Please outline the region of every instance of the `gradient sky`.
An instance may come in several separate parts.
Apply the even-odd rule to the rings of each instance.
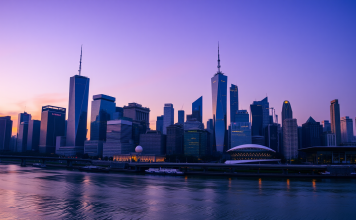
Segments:
[[[25,110],[40,121],[41,105],[53,105],[68,108],[69,78],[78,73],[80,52],[80,47],[83,43],[83,55],[82,74],[90,78],[89,101],[96,94],[105,94],[116,97],[117,106],[126,105],[130,102],[136,102],[150,108],[151,129],[155,129],[156,116],[163,114],[164,103],[173,103],[175,110],[175,122],[177,122],[177,110],[184,109],[187,115],[191,113],[191,103],[203,95],[203,118],[205,122],[212,117],[211,92],[211,78],[217,70],[217,45],[219,40],[222,70],[228,77],[228,86],[233,83],[239,86],[240,109],[248,109],[251,103],[268,95],[270,106],[276,108],[276,114],[281,115],[283,100],[290,100],[294,115],[300,126],[311,116],[317,121],[330,120],[330,100],[339,99],[342,116],[356,117],[356,1],[308,0],[255,1],[251,0],[231,1],[155,1],[151,0],[139,1],[33,1],[19,1],[1,0],[0,7],[0,115],[10,115],[14,121],[14,133],[17,125],[17,114]]]

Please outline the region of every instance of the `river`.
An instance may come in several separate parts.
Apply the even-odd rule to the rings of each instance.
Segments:
[[[0,219],[145,219],[289,219],[355,219],[356,195],[356,180],[342,179],[296,179],[217,177],[167,176],[160,176],[140,174],[102,173],[91,173],[53,168],[45,169],[2,164],[0,168]]]

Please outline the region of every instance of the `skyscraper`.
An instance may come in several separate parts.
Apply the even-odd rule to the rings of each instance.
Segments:
[[[91,112],[91,123],[90,136],[90,140],[95,140],[106,141],[106,135],[107,121],[109,120],[113,120],[113,116],[116,111],[115,97],[107,96],[107,95],[100,94],[98,95],[94,95],[93,98]]]
[[[129,118],[130,118],[134,121],[132,122],[144,122],[145,125],[148,130],[149,128],[149,115],[150,109],[146,107],[144,107],[140,104],[136,103],[129,103],[128,106],[124,106],[123,109],[123,116]],[[147,131],[143,132],[146,133],[146,132]]]
[[[220,70],[221,67],[220,64],[219,45],[218,48],[218,70],[216,74],[211,78],[212,94],[212,108],[213,112],[214,140],[213,146],[215,146],[217,152],[223,153],[227,150],[227,110],[227,77]]]
[[[173,104],[168,103],[164,105],[164,110],[163,127],[163,134],[167,134],[167,127],[174,124],[174,111]]]
[[[176,123],[178,124],[171,125],[167,127],[166,146],[166,154],[169,155],[179,154],[183,154],[183,143],[184,133],[184,129],[182,124]]]
[[[27,149],[27,144],[28,126],[28,121],[22,121],[18,129],[17,146],[17,152],[25,152]]]
[[[230,92],[230,121],[231,123],[236,122],[235,115],[236,115],[238,110],[239,110],[238,93],[238,87],[236,85],[232,84],[231,83]]]
[[[141,134],[140,141],[140,145],[142,146],[144,155],[145,154],[150,154],[163,155],[166,153],[166,149],[165,144],[166,144],[165,135],[159,132],[154,130],[149,130],[151,131],[147,131],[145,134]]]
[[[178,110],[178,123],[182,125],[184,124],[184,117],[185,113],[184,110]]]
[[[161,132],[163,135],[163,120],[164,116],[163,115],[161,116],[157,116],[156,126],[156,130]]]
[[[250,106],[251,115],[252,129],[252,136],[262,136],[263,134],[262,129],[263,131],[263,110],[262,105],[252,104]]]
[[[81,68],[82,52],[81,54],[79,71],[79,75],[76,75],[70,78],[69,99],[68,113],[67,128],[67,133],[66,138],[67,146],[84,146],[84,141],[86,140],[87,128],[87,117],[88,105],[89,85],[90,79],[81,75]]]
[[[341,120],[340,127],[341,125],[341,142],[344,143],[348,143],[353,142],[353,137],[354,139],[353,132],[353,123],[351,118],[348,117],[350,116],[344,116],[346,117],[342,117]]]
[[[321,124],[323,127],[323,132],[331,132],[331,125],[329,121],[330,120],[325,120],[321,122]]]
[[[293,114],[290,102],[286,100],[283,102],[282,111],[282,126],[283,128],[283,124],[285,119],[289,119],[293,118]]]
[[[12,129],[12,123],[11,116],[3,116],[5,117],[0,117],[0,151],[6,151],[10,150],[10,146]]]
[[[39,152],[44,153],[55,153],[56,141],[57,136],[65,136],[65,123],[66,109],[64,108],[53,106],[47,105],[49,106],[43,106],[42,108],[41,119],[40,139],[39,146]]]
[[[26,122],[28,123],[30,119],[31,121],[31,114],[29,114],[26,112],[22,113],[19,113],[18,117],[17,132],[17,137],[18,137],[20,125],[22,122]]]
[[[288,160],[294,159],[297,158],[298,154],[298,129],[297,120],[295,119],[286,119],[284,120],[283,133],[283,151],[284,157]]]
[[[321,124],[320,126],[320,123],[315,121],[312,117],[308,117],[310,118],[302,125],[302,147],[304,148],[316,146],[321,146],[323,134],[323,128]]]
[[[251,144],[252,143],[251,132],[251,124],[248,122],[232,122],[231,124],[230,133],[230,137],[231,141],[230,148],[232,148],[241,145],[247,144]]]
[[[29,151],[33,151],[38,152],[39,150],[40,132],[41,121],[37,120],[30,120],[28,124],[28,129],[27,146],[27,150]]]
[[[201,97],[197,99],[197,100],[192,103],[192,117],[197,119],[198,121],[202,122],[203,115],[202,106],[203,103],[202,96]]]
[[[331,101],[330,110],[331,132],[335,134],[336,136],[336,145],[339,146],[341,142],[341,136],[340,119],[340,109],[338,101],[338,99],[334,99],[336,100]]]

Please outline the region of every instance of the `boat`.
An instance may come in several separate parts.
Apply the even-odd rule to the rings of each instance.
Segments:
[[[102,167],[97,166],[93,166],[91,165],[89,166],[79,167],[78,170],[82,171],[97,172],[109,172],[110,170],[110,169]]]
[[[320,173],[323,175],[330,175],[330,172],[326,171]]]
[[[33,163],[32,166],[35,167],[45,168],[47,166],[45,164],[39,163]]]
[[[150,168],[147,170],[145,170],[146,173],[153,174],[170,175],[184,175],[184,172],[180,171],[179,169],[165,168]]]

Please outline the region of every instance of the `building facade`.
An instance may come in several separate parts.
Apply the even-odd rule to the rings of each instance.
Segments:
[[[230,149],[235,147],[238,146],[246,144],[250,144],[252,143],[251,130],[251,124],[248,122],[234,122],[232,123],[231,123],[229,131],[230,131]]]
[[[268,147],[272,149],[276,152],[280,152],[279,147],[279,124],[273,123],[275,124],[269,124],[265,129],[265,142],[264,146]]]
[[[27,151],[33,151],[38,152],[39,150],[40,135],[41,121],[37,120],[30,120],[28,124],[28,128],[27,147]]]
[[[250,104],[251,119],[251,123],[252,123],[251,127],[252,131],[252,136],[262,136],[263,132],[263,110],[262,105],[252,104],[251,106]]]
[[[338,99],[334,99],[336,100],[331,101],[330,110],[331,132],[335,134],[336,136],[336,144],[338,147],[341,143],[341,135],[340,118],[340,107],[338,101]]]
[[[284,120],[287,119],[292,119],[293,117],[293,113],[290,102],[287,100],[286,100],[283,102],[281,116],[282,114],[282,126],[283,128]]]
[[[183,145],[184,139],[184,129],[182,124],[178,123],[174,124],[167,127],[166,146],[166,154],[169,155],[183,154],[184,152],[184,147],[183,149],[184,143]]]
[[[11,116],[2,116],[4,117],[0,117],[0,151],[9,151],[12,149],[10,148],[12,129],[13,121],[11,120]]]
[[[130,118],[134,121],[143,122],[145,123],[147,128],[149,128],[149,115],[150,109],[142,106],[141,104],[135,103],[129,103],[128,106],[124,106],[123,111],[123,116],[129,118]]]
[[[165,143],[166,145],[165,135],[161,134],[159,131],[149,130],[151,131],[147,131],[146,134],[141,134],[140,141],[140,145],[141,145],[143,149],[143,153],[146,154],[164,155],[166,151]]]
[[[113,120],[114,118],[114,114],[116,110],[115,98],[107,95],[100,94],[98,95],[94,95],[93,98],[91,110],[91,123],[90,136],[90,140],[95,140],[106,141],[106,133],[107,121],[109,120]]]
[[[156,126],[156,130],[161,132],[163,135],[163,124],[164,118],[163,120],[164,116],[163,115],[161,116],[157,116]]]
[[[164,110],[163,127],[163,134],[167,134],[167,127],[174,124],[174,111],[173,104],[168,103],[164,105]]]
[[[238,93],[238,87],[236,85],[232,84],[231,83],[230,92],[230,123],[237,122],[237,120],[235,118],[238,110],[239,110]]]
[[[321,124],[323,127],[323,132],[331,132],[331,125],[329,121],[330,120],[325,120],[321,122]]]
[[[203,100],[202,96],[197,99],[197,100],[192,103],[192,117],[197,119],[200,122],[202,122],[203,114],[203,108],[202,110],[203,104]]]
[[[56,141],[56,137],[59,136],[65,136],[65,125],[66,109],[64,108],[53,106],[47,105],[49,106],[43,106],[42,108],[41,119],[39,150],[40,153],[54,153],[55,151]]]
[[[316,146],[321,146],[323,133],[323,129],[322,125],[318,122],[316,122],[312,117],[308,117],[310,118],[302,125],[302,148],[304,148]]]
[[[70,78],[69,98],[68,113],[67,127],[66,142],[67,140],[66,146],[84,146],[84,141],[86,140],[87,130],[87,117],[88,107],[89,85],[90,79],[86,77],[80,75],[76,75]]]
[[[22,113],[19,113],[18,116],[17,131],[17,137],[18,137],[20,125],[22,122],[26,122],[28,123],[31,119],[31,114],[29,114],[26,112]]]
[[[23,152],[27,151],[27,146],[28,128],[28,121],[23,121],[22,123],[21,121],[20,127],[18,129],[17,146],[17,152]]]
[[[184,110],[178,110],[178,123],[182,125],[184,124],[184,120],[185,114]]]
[[[205,130],[185,130],[184,135],[184,154],[188,156],[202,157],[208,154],[209,139],[208,132]]]
[[[352,119],[347,116],[343,117],[342,117],[340,122],[341,138],[341,142],[344,143],[348,143],[353,142],[354,135],[353,134],[353,123]]]
[[[296,159],[298,156],[298,129],[297,120],[295,119],[285,119],[284,121],[283,134],[283,151],[284,157],[288,160]]]

